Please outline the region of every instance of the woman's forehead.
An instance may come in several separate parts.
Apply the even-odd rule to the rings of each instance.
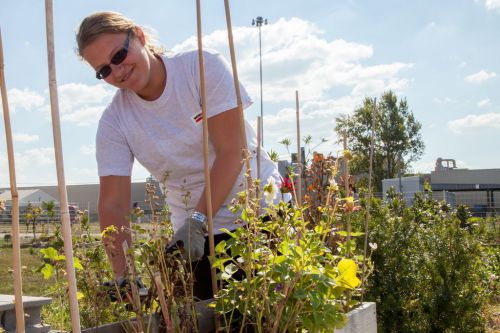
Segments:
[[[122,47],[124,42],[126,38],[126,33],[102,33],[84,48],[82,54],[83,58],[88,62],[95,68],[101,65],[108,63],[112,56],[117,51]]]

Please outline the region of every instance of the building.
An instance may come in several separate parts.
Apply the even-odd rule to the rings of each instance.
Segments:
[[[80,184],[78,185],[66,185],[68,200],[69,205],[73,206],[81,210],[88,210],[92,221],[98,220],[97,204],[99,193],[99,184]],[[59,195],[58,186],[53,185],[49,186],[25,187],[18,189],[20,200],[20,206],[24,206],[21,203],[21,193],[25,202],[40,203],[44,201],[54,200],[58,205],[59,201]],[[132,183],[131,192],[131,209],[135,203],[147,212],[149,210],[145,202],[146,196],[145,192],[146,182],[138,182]],[[4,188],[0,190],[0,198],[10,198],[10,189]],[[158,196],[161,194],[157,183],[155,181]],[[10,206],[10,202],[7,202],[7,206]]]
[[[26,206],[29,202],[34,203],[40,203],[43,201],[57,201],[54,197],[42,190],[37,188],[38,189],[18,189],[18,194],[19,206]],[[0,195],[0,200],[5,201],[6,205],[11,205],[12,197],[10,189],[3,191]]]
[[[422,191],[424,182],[428,181],[431,186],[433,193],[433,197],[439,200],[444,200],[453,206],[460,205],[467,205],[475,216],[485,216],[496,215],[500,213],[500,169],[473,169],[457,168],[455,160],[438,158],[436,162],[435,170],[429,174],[425,175],[387,179],[383,180],[383,185],[384,197],[387,190],[392,187],[398,192],[404,193],[405,199],[410,201],[415,192]]]

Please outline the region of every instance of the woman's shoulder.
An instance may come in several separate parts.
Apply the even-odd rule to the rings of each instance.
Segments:
[[[198,52],[197,48],[192,50],[188,50],[173,52],[166,53],[164,56],[168,61],[172,61],[178,63],[182,63],[190,65],[194,65],[198,66]],[[204,62],[210,61],[213,59],[220,57],[220,53],[213,49],[208,48],[203,50]]]
[[[123,108],[126,102],[125,101],[127,98],[127,91],[123,89],[118,89],[109,104],[105,108],[100,118],[100,122],[106,121],[107,122],[114,122],[119,114],[119,110]]]

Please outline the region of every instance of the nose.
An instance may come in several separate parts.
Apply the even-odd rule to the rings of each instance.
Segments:
[[[111,64],[110,63],[111,70],[112,68],[111,75],[117,80],[121,79],[124,73],[123,72],[123,63],[121,63],[117,65]]]

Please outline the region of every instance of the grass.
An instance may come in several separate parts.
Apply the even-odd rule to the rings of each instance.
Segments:
[[[48,281],[44,280],[42,274],[34,271],[36,269],[41,265],[41,261],[37,254],[31,254],[29,248],[23,248],[21,251],[21,263],[23,267],[22,273],[23,285],[23,295],[36,296],[45,296],[44,292],[49,285]],[[0,294],[14,294],[13,277],[12,270],[13,264],[12,260],[13,256],[12,252],[12,248],[0,247],[0,282]]]

